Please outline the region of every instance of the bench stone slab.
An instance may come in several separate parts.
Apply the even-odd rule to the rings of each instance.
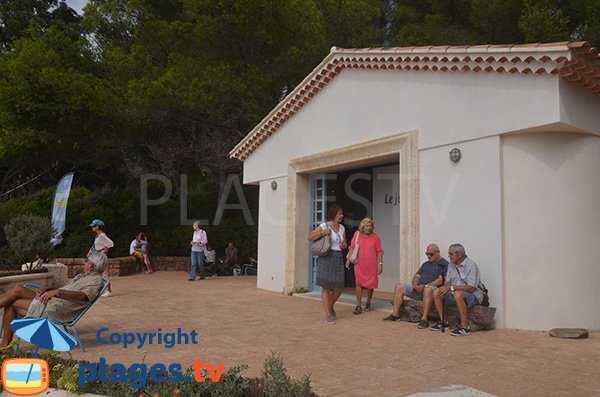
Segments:
[[[494,316],[497,308],[477,305],[470,309],[468,317],[469,325],[473,331],[489,330],[495,328]],[[400,312],[400,321],[418,322],[422,316],[423,310],[423,302],[414,300],[405,299]],[[451,326],[458,324],[460,321],[456,306],[446,306],[446,318]],[[429,320],[437,321],[441,318],[433,305],[429,315]]]

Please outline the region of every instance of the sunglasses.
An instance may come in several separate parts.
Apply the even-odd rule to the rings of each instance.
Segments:
[[[425,255],[429,257],[430,256],[432,256],[436,253],[425,252]]]

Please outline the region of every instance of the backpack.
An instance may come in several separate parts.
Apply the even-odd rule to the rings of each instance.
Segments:
[[[483,282],[480,281],[478,288],[479,289],[483,292],[483,297],[481,303],[478,305],[485,306],[489,306],[489,295],[488,290]],[[456,270],[461,280],[467,284],[465,280],[462,277],[457,267]]]
[[[489,295],[488,290],[485,285],[481,282],[480,283],[478,287],[478,288],[482,290],[483,294],[483,298],[481,303],[479,304],[482,306],[489,306]]]

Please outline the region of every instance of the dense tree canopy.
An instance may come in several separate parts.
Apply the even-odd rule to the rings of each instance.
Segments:
[[[29,187],[22,188],[11,195],[23,194],[56,180],[56,175],[73,168],[89,185],[119,184],[148,172],[164,174],[176,180],[177,174],[196,168],[216,181],[223,182],[227,173],[240,171],[240,163],[227,158],[227,152],[335,46],[347,47],[538,42],[560,40],[581,40],[600,41],[600,0],[161,0],[90,0],[81,18],[61,0],[1,0],[0,9],[0,189],[3,193],[41,174],[46,175]]]
[[[227,158],[228,151],[320,62],[333,46],[350,48],[387,46],[492,44],[584,40],[600,45],[600,0],[90,0],[81,18],[62,0],[0,0],[0,203],[52,187],[64,172],[76,171],[76,185],[91,189],[88,206],[102,208],[103,200],[121,203],[128,216],[114,212],[115,221],[137,217],[135,199],[139,205],[139,181],[142,174],[155,173],[169,177],[178,192],[179,174],[189,174],[197,180],[209,180],[223,187],[227,174],[240,172],[242,163]],[[176,201],[166,204],[170,212],[155,208],[155,215],[170,214],[153,233],[164,232],[163,242],[176,226],[163,227],[174,221],[172,211]],[[198,202],[195,211],[215,207]],[[4,214],[13,214],[10,202]],[[126,240],[130,230],[124,230],[121,239]]]
[[[241,163],[228,159],[227,152],[322,59],[333,45],[345,47],[539,42],[561,40],[600,40],[600,0],[90,0],[81,18],[61,0],[1,0],[0,7],[0,189],[2,193],[43,174],[36,183],[4,196],[1,200],[49,185],[65,170],[76,170],[88,185],[124,184],[146,172],[160,173],[173,178],[189,169],[197,169],[214,180],[223,182],[227,173],[239,171]]]
[[[62,0],[2,0],[0,3],[0,50],[5,52],[12,48],[12,43],[17,39],[25,36],[29,36],[29,30],[32,25],[36,26],[39,31],[44,31],[51,27],[58,28],[73,39],[75,39],[83,33],[80,22],[81,18]]]

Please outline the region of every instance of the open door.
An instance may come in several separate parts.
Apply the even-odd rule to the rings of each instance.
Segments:
[[[310,228],[309,232],[311,231],[326,220],[327,202],[327,182],[325,174],[316,174],[310,176]],[[313,256],[309,250],[309,289],[312,291],[316,291],[320,290],[320,287],[316,285],[316,268],[317,256]]]

